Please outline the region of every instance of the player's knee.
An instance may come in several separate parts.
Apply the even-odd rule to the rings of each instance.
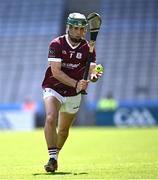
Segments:
[[[46,123],[50,126],[56,126],[57,118],[58,118],[57,115],[50,113],[46,115]]]

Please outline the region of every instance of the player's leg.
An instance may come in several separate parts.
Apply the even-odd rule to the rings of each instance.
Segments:
[[[62,106],[60,110],[58,124],[58,129],[57,146],[59,150],[60,150],[63,146],[67,138],[69,133],[69,129],[74,120],[77,113],[78,112],[81,100],[81,94],[79,94],[79,95],[71,97],[67,97],[65,102]]]
[[[60,112],[59,116],[58,125],[58,129],[57,142],[57,146],[59,150],[62,148],[67,138],[69,133],[69,129],[72,124],[74,119],[75,119],[76,113],[71,114],[71,113],[64,112]]]
[[[55,97],[54,96],[50,96],[46,98],[45,97],[44,102],[45,106],[46,118],[44,130],[45,137],[47,145],[50,158],[48,163],[45,166],[45,170],[48,172],[54,172],[57,168],[57,135],[56,126],[58,118],[59,111],[61,104],[59,100]]]
[[[44,129],[45,136],[48,148],[49,147],[53,147],[55,146],[56,148],[57,138],[56,125],[57,123],[59,110],[61,105],[59,101],[55,97],[51,96],[49,97],[47,97],[44,101],[46,115],[46,119]]]

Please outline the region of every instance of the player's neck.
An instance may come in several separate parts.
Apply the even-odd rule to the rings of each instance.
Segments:
[[[70,37],[69,35],[68,37],[69,43],[73,46],[75,47],[76,46],[81,43],[79,42],[74,42]]]

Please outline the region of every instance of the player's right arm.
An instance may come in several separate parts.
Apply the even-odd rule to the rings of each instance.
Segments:
[[[61,62],[51,62],[50,64],[51,66],[51,70],[54,78],[55,78],[64,84],[70,86],[70,87],[74,87],[75,88],[77,81],[71,78],[61,70]]]

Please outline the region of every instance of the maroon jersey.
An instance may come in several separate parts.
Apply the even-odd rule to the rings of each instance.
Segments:
[[[80,80],[83,79],[84,70],[85,68],[89,52],[89,46],[87,41],[86,40],[82,40],[82,41],[78,46],[74,47],[72,47],[68,40],[68,35],[65,35],[58,37],[51,42],[49,48],[48,61],[61,61],[61,70],[70,77],[76,80]],[[44,81],[43,79],[42,87],[45,88],[51,88],[53,89],[63,96],[73,96],[77,95],[76,90],[75,88],[66,85],[62,83],[55,78],[53,76],[50,65],[46,71]],[[93,55],[93,61],[94,63],[96,59],[96,55],[94,50]]]

